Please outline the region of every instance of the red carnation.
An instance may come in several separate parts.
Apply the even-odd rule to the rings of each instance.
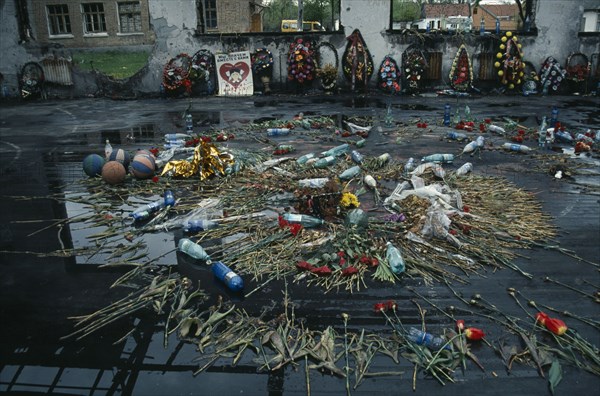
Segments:
[[[471,327],[466,329],[464,333],[469,340],[475,341],[483,339],[485,335],[482,329],[474,328]]]
[[[305,261],[300,261],[296,263],[296,266],[298,269],[312,271],[314,267],[313,266],[313,265]]]
[[[312,267],[311,272],[319,276],[327,276],[332,274],[332,271],[328,266],[324,265],[324,266],[313,268]]]
[[[386,308],[386,307],[385,303],[377,303],[375,304],[374,305],[374,311],[378,313],[381,312],[385,312]]]
[[[342,270],[342,276],[350,276],[359,272],[357,268],[353,266],[350,266]]]

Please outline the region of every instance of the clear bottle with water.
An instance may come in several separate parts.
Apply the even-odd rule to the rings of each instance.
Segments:
[[[531,151],[531,150],[532,149],[525,145],[522,145],[510,143],[504,143],[501,148],[511,151],[527,153]]]
[[[321,188],[325,186],[325,185],[329,180],[329,178],[314,178],[310,179],[303,179],[298,181],[300,187],[313,188]]]
[[[473,166],[472,163],[468,162],[464,164],[461,167],[456,170],[456,175],[459,176],[463,176],[472,171],[473,170]]]
[[[108,161],[111,154],[113,150],[112,146],[109,141],[109,139],[106,139],[104,151],[105,155],[105,159]]]
[[[184,140],[188,138],[191,138],[191,135],[182,133],[173,133],[169,134],[165,134],[164,137],[165,141],[171,141]]]
[[[464,112],[465,116],[465,120],[467,121],[471,121],[472,120],[470,107],[467,105],[466,104]]]
[[[344,144],[337,146],[326,151],[321,153],[321,155],[325,157],[332,156],[336,157],[345,154],[349,151],[349,145],[347,144]]]
[[[570,133],[565,131],[563,131],[557,130],[559,131],[555,131],[555,138],[564,143],[568,143],[571,144],[575,141],[574,140]]]
[[[268,128],[267,131],[267,136],[272,137],[280,136],[284,136],[289,135],[290,131],[290,129],[288,128]]]
[[[189,133],[193,133],[193,129],[194,125],[193,122],[193,118],[191,114],[189,113],[188,113],[185,118],[185,123],[187,132]]]
[[[349,168],[343,172],[338,176],[340,180],[344,181],[349,180],[356,176],[360,173],[361,169],[360,166],[357,165],[350,168]]]
[[[407,174],[415,169],[416,167],[415,159],[412,157],[410,157],[404,166],[404,173]]]
[[[390,242],[387,242],[386,255],[386,259],[391,268],[392,272],[396,274],[404,273],[405,269],[405,264],[402,256],[400,250],[396,247]]]
[[[538,144],[540,147],[544,147],[546,143],[546,132],[547,126],[546,117],[544,116],[538,130]]]
[[[244,283],[242,278],[230,268],[220,261],[217,261],[212,264],[212,271],[216,278],[223,282],[230,290],[234,292],[238,292],[242,291],[244,287]]]
[[[305,164],[306,162],[313,158],[315,158],[315,154],[313,153],[309,153],[299,157],[296,161],[297,163],[301,165]]]
[[[488,126],[488,130],[502,135],[506,133],[505,129],[501,127],[496,125],[491,124]]]
[[[210,257],[208,253],[198,244],[187,238],[181,238],[178,243],[178,250],[188,255],[193,258],[200,260],[206,261],[210,261]]]
[[[418,345],[422,345],[430,349],[434,350],[438,350],[442,348],[446,343],[446,342],[442,337],[436,336],[413,327],[410,327],[406,336],[407,339],[414,343]],[[444,347],[448,349],[449,349],[449,346]]]
[[[324,220],[309,215],[303,214],[288,213],[284,213],[282,216],[284,220],[285,220],[291,223],[301,224],[303,227],[308,228],[315,227],[325,224]]]
[[[336,162],[336,157],[332,156],[327,156],[316,161],[313,165],[315,168],[319,168],[320,169],[325,168],[331,165]]]
[[[433,162],[448,163],[452,163],[454,160],[454,154],[445,153],[443,154],[434,154],[427,156],[423,157],[421,161],[424,162]]]

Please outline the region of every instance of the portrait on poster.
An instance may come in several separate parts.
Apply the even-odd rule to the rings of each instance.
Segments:
[[[219,83],[219,96],[242,96],[253,95],[253,83],[250,54],[249,51],[242,51],[225,54],[219,54],[215,55],[216,64],[218,72],[217,74]]]

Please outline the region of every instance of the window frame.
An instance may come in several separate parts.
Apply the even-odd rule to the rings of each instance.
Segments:
[[[84,37],[89,37],[108,36],[108,33],[106,19],[106,12],[104,8],[104,3],[98,2],[91,2],[89,3],[81,3],[82,22],[83,34]],[[100,30],[88,31],[88,22],[96,23],[100,25]],[[94,6],[98,6],[102,10],[86,11],[85,7],[91,7]],[[93,16],[97,16],[99,21],[94,21]],[[88,16],[92,16],[92,20],[88,21]]]
[[[203,2],[204,4],[205,28],[208,32],[208,30],[218,30],[218,19],[217,4],[217,0],[204,0]],[[210,26],[210,22],[214,22],[214,26]],[[209,5],[210,4],[213,6],[209,7]]]
[[[48,34],[50,38],[69,38],[73,37],[72,26],[70,19],[70,13],[68,4],[62,3],[57,4],[47,4],[45,8],[46,12],[46,20],[48,27]],[[53,21],[56,25],[60,25],[59,20],[62,16],[62,21],[65,25],[66,29],[68,26],[68,31],[65,32],[53,33]],[[61,13],[51,12],[50,7],[65,7],[67,11],[61,10]]]
[[[143,35],[144,33],[143,25],[142,20],[142,6],[141,1],[137,0],[131,0],[127,1],[117,1],[117,21],[119,29],[117,35],[121,36],[138,35]],[[123,31],[123,27],[122,20],[121,16],[128,13],[133,14],[132,18],[127,18],[129,26],[132,22],[135,30],[136,23],[135,18],[136,14],[139,18],[139,30],[129,31]],[[131,12],[121,12],[121,5],[137,5],[139,9]]]

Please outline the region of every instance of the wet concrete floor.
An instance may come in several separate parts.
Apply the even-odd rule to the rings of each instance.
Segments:
[[[171,337],[168,349],[163,347],[163,328],[152,314],[139,314],[80,341],[60,339],[73,330],[72,316],[88,314],[123,296],[125,292],[109,287],[123,272],[97,268],[107,257],[41,257],[35,254],[58,251],[65,242],[79,248],[92,230],[52,226],[61,219],[74,216],[85,210],[72,203],[47,197],[80,193],[77,182],[85,177],[80,162],[89,153],[102,153],[106,138],[114,145],[132,151],[162,144],[163,134],[183,131],[182,113],[190,106],[198,130],[240,129],[257,120],[290,119],[302,111],[306,116],[330,116],[340,122],[349,117],[368,117],[376,123],[383,121],[389,104],[397,124],[412,129],[413,133],[398,136],[386,129],[372,132],[363,151],[366,156],[387,152],[400,161],[437,152],[459,152],[464,145],[439,138],[447,130],[439,126],[445,102],[454,109],[469,106],[474,118],[503,122],[506,117],[532,128],[556,105],[560,110],[559,119],[573,131],[600,130],[600,99],[595,97],[487,97],[477,98],[353,96],[277,96],[236,98],[152,99],[123,102],[97,99],[0,104],[0,178],[2,206],[0,213],[0,310],[1,314],[0,369],[0,391],[12,394],[121,394],[150,395],[309,394],[303,365],[270,372],[259,371],[249,359],[233,367],[227,360],[194,377],[192,373],[198,368],[196,347]],[[470,276],[468,284],[454,286],[466,298],[479,293],[503,311],[519,317],[526,317],[506,291],[511,286],[531,300],[596,321],[600,320],[600,305],[588,296],[600,292],[600,185],[598,153],[573,158],[581,168],[573,178],[557,179],[529,154],[520,155],[491,149],[469,158],[477,174],[504,177],[519,187],[534,192],[558,229],[556,243],[574,253],[566,256],[555,249],[534,248],[520,253],[515,263],[532,275],[531,280],[509,269],[489,270],[483,276]],[[368,288],[351,294],[341,291],[324,294],[321,289],[289,284],[289,293],[296,306],[296,315],[306,319],[307,325],[321,330],[330,325],[342,332],[341,312],[350,313],[349,330],[390,331],[381,317],[372,312],[373,303],[392,299],[398,301],[400,318],[408,325],[420,324],[413,289],[440,307],[458,306],[462,304],[444,284],[425,285],[420,278],[406,278],[392,286],[370,283]],[[499,356],[483,345],[472,346],[486,371],[470,364],[467,371],[456,370],[455,383],[444,386],[419,372],[415,394],[549,394],[548,383],[533,366],[515,363],[509,373]],[[404,359],[398,365],[380,356],[372,365],[372,372],[403,371],[404,375],[375,377],[365,380],[352,394],[395,394],[412,392],[412,365]],[[219,285],[172,251],[176,246],[173,232],[148,235],[149,257],[162,256],[160,262],[200,278],[208,293],[231,298]],[[600,378],[565,363],[557,393],[580,392],[591,395],[600,388]],[[253,315],[281,300],[283,283],[273,282],[248,298],[235,301]],[[298,155],[339,145],[341,137],[331,134],[316,137],[311,135],[280,138],[278,142],[296,144]],[[344,380],[329,374],[310,373],[310,395],[345,393]],[[464,319],[487,330],[490,341],[509,341],[499,325],[465,313]],[[567,317],[562,317],[593,345],[600,346],[600,332],[594,327]],[[426,308],[429,328],[453,327],[446,317],[419,298],[417,302]],[[262,144],[243,132],[227,145],[233,148],[258,147]],[[122,343],[114,344],[134,323],[139,330]],[[507,140],[486,132],[486,139],[496,147]],[[413,128],[418,119],[435,126],[431,130]],[[545,281],[547,276],[572,288]],[[556,156],[573,157],[567,151]]]

